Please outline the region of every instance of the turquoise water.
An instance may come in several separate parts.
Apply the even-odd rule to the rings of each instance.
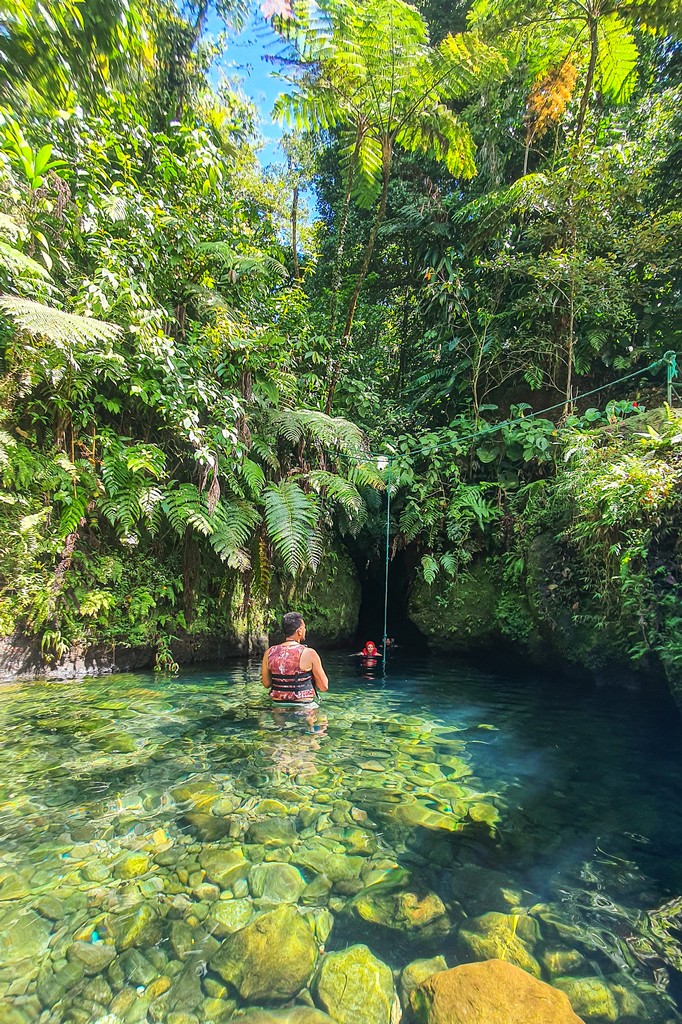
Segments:
[[[288,903],[297,905],[321,949],[334,950],[362,941],[396,973],[417,957],[443,955],[449,966],[500,955],[565,990],[585,1021],[682,1021],[682,725],[668,695],[583,685],[554,677],[489,674],[436,661],[396,659],[386,683],[355,677],[350,659],[337,655],[326,660],[332,684],[315,716],[272,710],[258,680],[258,663],[168,677],[140,674],[64,683],[15,684],[0,691],[0,1020],[3,1024],[162,1021],[225,1021],[244,1007],[273,1001],[220,972],[217,950],[256,918]],[[314,985],[296,996],[299,1002],[320,1001]]]

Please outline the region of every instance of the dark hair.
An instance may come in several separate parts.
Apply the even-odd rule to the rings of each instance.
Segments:
[[[283,633],[285,638],[292,636],[303,623],[304,621],[303,617],[300,613],[294,612],[288,612],[283,616],[281,624]]]

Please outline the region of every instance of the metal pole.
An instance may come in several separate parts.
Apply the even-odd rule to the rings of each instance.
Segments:
[[[388,596],[389,572],[390,538],[390,521],[391,499],[391,472],[392,460],[389,456],[388,463],[387,490],[386,542],[385,543],[385,579],[384,612],[383,649],[382,665],[384,676],[386,673],[387,622]]]

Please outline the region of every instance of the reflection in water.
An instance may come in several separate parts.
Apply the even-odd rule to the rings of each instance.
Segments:
[[[330,692],[320,708],[273,708],[258,685],[258,665],[168,679],[129,674],[79,683],[14,685],[0,692],[0,726],[4,739],[0,768],[0,1019],[3,1024],[163,1021],[172,1012],[189,1014],[188,1020],[227,1019],[247,998],[217,975],[212,957],[225,938],[281,902],[296,904],[327,950],[362,941],[395,970],[418,957],[443,954],[449,964],[501,956],[564,989],[585,1021],[682,1021],[675,1004],[682,967],[682,868],[676,855],[682,835],[682,732],[667,698],[561,687],[546,679],[505,679],[431,663],[375,681],[351,678],[354,668],[339,657]]]

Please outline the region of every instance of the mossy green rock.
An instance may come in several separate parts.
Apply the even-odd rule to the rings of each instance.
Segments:
[[[424,958],[413,961],[402,970],[400,977],[400,994],[403,1007],[408,1007],[412,992],[427,979],[437,972],[447,970],[447,964],[444,956],[438,956],[431,958]]]
[[[249,885],[254,898],[274,903],[296,903],[306,887],[306,882],[297,868],[290,864],[274,862],[265,862],[253,866],[249,873]]]
[[[284,904],[271,912],[261,915],[244,928],[226,938],[211,959],[211,967],[248,1002],[284,1002],[294,996],[305,986],[315,967],[318,951],[315,936],[308,924],[291,904]]]
[[[114,867],[114,877],[121,879],[129,879],[136,878],[143,875],[148,871],[150,863],[150,859],[148,855],[142,852],[131,852],[118,861]]]
[[[356,895],[348,906],[348,912],[364,921],[387,928],[407,932],[416,932],[425,938],[446,934],[450,929],[450,924],[443,901],[434,892],[418,893],[406,891],[393,891],[390,883],[381,883],[365,889]]]
[[[532,939],[537,925],[533,918],[517,915],[507,915],[495,912],[490,912],[477,918],[469,919],[459,933],[460,942],[464,945],[468,953],[478,960],[491,960],[496,959],[508,962],[528,972],[537,978],[541,977],[541,970],[537,960],[528,950],[522,939]]]
[[[292,857],[292,863],[299,865],[305,869],[325,876],[332,884],[357,878],[367,862],[365,858],[336,853],[321,845],[307,847],[303,846],[298,848]]]
[[[38,915],[32,910],[17,914],[12,911],[0,916],[0,964],[4,965],[17,963],[24,960],[39,960],[44,954],[47,949],[51,933],[51,927],[48,921]]]
[[[101,973],[108,968],[116,956],[116,949],[112,946],[101,942],[93,943],[82,941],[76,941],[69,946],[66,952],[66,957],[68,961],[77,963],[82,965],[85,975],[95,975]]]
[[[246,878],[251,864],[245,858],[243,852],[239,849],[208,848],[203,850],[198,861],[209,879],[223,889],[229,888],[235,881]]]
[[[361,589],[356,568],[343,545],[338,542],[331,544],[326,555],[314,573],[309,576],[299,576],[293,583],[275,579],[270,601],[270,613],[277,618],[293,607],[305,617],[309,633],[319,642],[332,643],[352,638],[357,628],[361,597]]]
[[[373,955],[366,945],[354,945],[344,950],[328,954],[322,962],[313,983],[313,993],[316,1004],[340,1024],[390,1024],[396,997],[391,968]]]
[[[605,980],[597,976],[588,977],[562,977],[553,979],[553,985],[558,989],[566,994],[576,1013],[591,1020],[602,1022],[616,1022],[619,1017],[619,1009],[616,996]]]
[[[254,915],[254,908],[252,902],[247,899],[232,899],[230,900],[219,900],[212,906],[211,911],[206,920],[205,925],[208,932],[220,939],[239,930],[247,925],[252,919]]]
[[[246,1024],[336,1024],[325,1012],[309,1007],[292,1007],[278,1010],[256,1008],[252,1008],[233,1018],[238,1024],[242,1021]]]
[[[209,813],[198,811],[190,811],[184,815],[181,821],[189,825],[194,835],[202,842],[215,842],[229,835],[230,829],[230,819],[216,816]]]
[[[162,925],[157,911],[148,903],[144,903],[130,911],[112,918],[109,924],[117,950],[122,951],[132,947],[143,947],[154,946],[162,938]]]
[[[420,574],[416,579],[409,599],[408,614],[412,621],[438,650],[463,653],[489,645],[499,639],[499,632],[495,624],[495,610],[500,596],[499,585],[491,571],[482,563],[476,563],[468,573],[461,572],[455,580],[440,578],[429,586]]]
[[[252,824],[247,834],[247,843],[268,846],[280,846],[292,844],[296,837],[296,831],[294,821],[290,818],[271,817]]]

